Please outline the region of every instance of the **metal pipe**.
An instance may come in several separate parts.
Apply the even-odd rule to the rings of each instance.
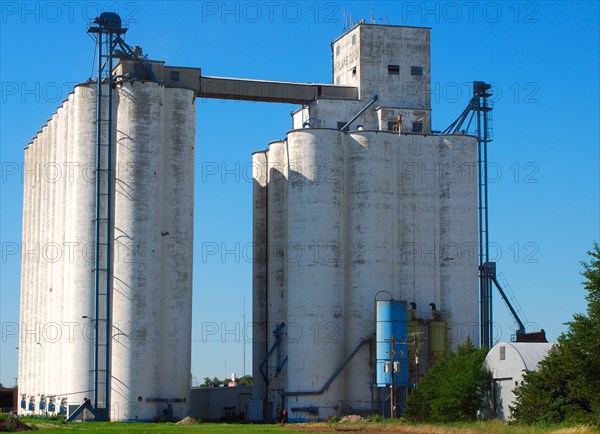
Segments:
[[[339,130],[342,131],[347,131],[350,125],[372,105],[378,100],[378,96],[379,95],[375,94],[370,102],[364,107],[349,121]]]
[[[371,342],[372,338],[370,337],[362,340],[352,352],[336,370],[332,374],[328,380],[319,390],[307,391],[286,392],[285,394],[288,396],[297,396],[316,395],[320,395],[324,393],[352,359],[361,348],[364,345]]]

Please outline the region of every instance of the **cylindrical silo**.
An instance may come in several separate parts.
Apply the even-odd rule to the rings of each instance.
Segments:
[[[160,336],[159,326],[161,298],[161,258],[162,190],[164,179],[161,157],[164,144],[164,88],[157,83],[133,81],[122,84],[118,91],[118,107],[116,119],[116,165],[114,229],[115,245],[120,257],[114,264],[113,306],[112,381],[112,404],[114,420],[151,420],[157,416],[158,404],[145,401],[150,398],[163,398],[158,396]]]
[[[30,175],[32,164],[32,143],[30,143],[24,150],[24,174],[23,195],[22,252],[21,279],[20,308],[20,318],[21,324],[28,322],[30,290],[29,284],[30,266],[25,252],[31,241],[31,235],[30,237],[33,199],[31,194],[33,178]],[[24,339],[22,325],[20,329],[21,336],[19,337],[18,386],[19,414],[24,414],[20,404],[21,404],[22,395],[26,395],[29,387],[28,378],[28,372],[29,366],[26,359],[27,355]]]
[[[479,337],[478,316],[478,285],[470,277],[478,274],[478,263],[476,255],[476,249],[478,233],[477,210],[477,202],[473,199],[477,197],[475,174],[474,168],[477,161],[477,143],[475,137],[448,135],[436,137],[436,160],[444,162],[445,173],[439,185],[437,194],[439,198],[440,244],[442,248],[440,252],[440,268],[441,302],[438,307],[449,320],[448,324],[450,329],[443,331],[448,337],[446,349],[454,349],[469,336],[473,342],[478,342]]]
[[[285,274],[287,247],[285,229],[285,215],[287,206],[285,200],[288,173],[294,169],[290,164],[286,150],[287,141],[274,141],[269,144],[268,157],[268,182],[267,197],[268,203],[266,228],[268,242],[267,291],[268,306],[267,345],[269,349],[278,344],[278,350],[262,365],[269,382],[269,389],[274,390],[283,389],[286,378],[286,368],[281,357],[277,360],[276,354],[287,354],[287,340],[280,338],[285,334],[279,334],[279,330],[283,333],[287,333],[287,295],[285,283]],[[270,419],[277,417],[283,403],[277,394],[270,395],[271,402],[267,408],[271,414],[267,414]],[[277,328],[278,332],[274,333]]]
[[[254,400],[266,400],[266,382],[261,371],[261,365],[267,356],[269,335],[268,318],[267,275],[268,267],[267,222],[267,214],[268,204],[267,200],[268,178],[268,151],[260,151],[252,154],[253,177],[253,267],[252,304],[253,308],[252,319],[252,336],[245,336],[252,339],[253,395]]]
[[[43,383],[41,391],[45,396],[44,406],[47,404],[47,398],[53,391],[55,377],[51,373],[54,367],[54,345],[56,341],[56,326],[54,290],[56,271],[56,263],[60,256],[60,248],[57,244],[55,234],[56,218],[56,187],[57,177],[55,161],[56,155],[56,140],[58,117],[58,113],[54,113],[48,124],[47,158],[43,170],[43,181],[47,188],[47,204],[45,211],[47,227],[42,256],[46,269],[44,286],[43,290],[45,295],[43,322],[41,329],[41,340],[43,352],[42,363]],[[40,409],[46,411],[46,407]]]
[[[35,379],[37,375],[37,370],[36,359],[37,355],[36,334],[36,311],[38,290],[37,285],[39,273],[39,257],[40,193],[40,146],[41,142],[39,131],[30,147],[31,155],[30,175],[32,180],[30,189],[32,204],[32,211],[30,219],[30,227],[28,234],[30,240],[24,252],[26,261],[29,269],[28,290],[29,294],[28,299],[28,305],[26,319],[21,325],[21,344],[24,349],[25,358],[28,368],[26,369],[27,381],[27,414],[31,411],[29,405],[30,399],[35,397],[36,389]]]
[[[53,364],[52,368],[53,386],[49,392],[54,396],[62,394],[62,346],[65,339],[63,316],[65,275],[64,270],[66,261],[65,236],[65,217],[66,213],[65,196],[67,175],[65,169],[67,145],[66,141],[68,129],[68,109],[66,100],[58,110],[58,124],[56,134],[56,149],[55,166],[59,175],[55,185],[56,190],[55,207],[55,235],[54,242],[59,246],[60,258],[55,264],[56,267],[52,294],[53,302],[54,320],[59,334],[53,343],[52,348]]]
[[[172,417],[181,418],[188,416],[190,405],[191,341],[192,307],[193,229],[195,120],[195,95],[192,90],[177,88],[165,88],[164,93],[164,142],[159,144],[163,154],[147,156],[162,163],[162,193],[161,202],[153,202],[153,206],[162,209],[162,223],[155,230],[159,230],[161,263],[159,343],[158,398],[181,399],[185,402],[173,402]],[[157,404],[159,409],[166,409],[166,403]],[[159,115],[157,122],[161,120]]]
[[[407,320],[406,301],[393,300],[376,300],[375,307],[376,351],[376,379],[378,387],[383,387],[392,384],[392,367],[388,362],[394,361],[401,362],[399,366],[393,368],[395,387],[407,386],[408,382],[408,346],[407,342],[408,326]]]
[[[74,233],[72,229],[73,221],[74,188],[76,180],[81,179],[81,169],[75,165],[75,157],[76,153],[74,147],[75,139],[75,92],[71,91],[65,104],[68,119],[66,135],[64,174],[65,174],[64,215],[64,248],[65,258],[63,271],[64,275],[63,287],[61,292],[62,306],[62,318],[63,337],[61,341],[61,352],[62,362],[60,367],[62,380],[59,405],[68,397],[64,396],[69,393],[71,385],[69,355],[71,355],[70,349],[73,344],[73,332],[67,323],[71,310],[68,306],[73,302],[71,292],[73,277],[73,265],[77,252],[81,252],[81,248],[73,248]],[[80,328],[75,328],[76,332],[80,332]]]
[[[69,244],[66,247],[68,258],[68,278],[65,283],[63,316],[68,342],[63,348],[64,368],[63,372],[65,388],[63,392],[67,397],[70,412],[82,403],[85,398],[92,398],[93,390],[94,346],[94,291],[93,266],[95,235],[94,231],[95,181],[94,171],[95,163],[96,123],[95,84],[79,84],[74,89],[72,117],[73,121],[72,142],[68,145],[73,150],[67,155],[73,159],[69,162],[72,169],[72,178],[68,179],[71,191],[66,200],[66,227],[65,238]]]
[[[347,229],[349,252],[347,259],[348,284],[346,288],[346,309],[345,324],[346,354],[350,354],[365,338],[369,338],[374,330],[374,300],[378,291],[388,291],[396,298],[400,298],[399,273],[397,262],[398,233],[397,229],[398,217],[395,205],[396,181],[396,170],[394,158],[394,151],[398,138],[397,134],[371,131],[359,131],[344,135],[346,146],[347,169],[344,173],[349,193],[346,205],[347,219],[344,224]],[[371,372],[364,367],[369,365],[370,347],[365,345],[354,357],[345,370],[346,391],[348,411],[359,411],[368,412],[371,408]]]
[[[287,291],[287,361],[286,384],[287,404],[290,420],[302,420],[316,417],[325,418],[341,410],[344,387],[343,377],[338,377],[325,387],[336,374],[344,359],[344,308],[345,274],[343,265],[344,245],[343,213],[344,205],[344,190],[343,177],[328,169],[342,167],[343,149],[340,133],[335,130],[305,129],[291,131],[288,135],[289,163],[286,204],[286,238],[285,275]],[[317,414],[309,408],[318,407]]]
[[[45,346],[41,336],[42,329],[44,325],[44,317],[46,310],[47,278],[46,274],[48,264],[44,257],[44,250],[47,242],[48,222],[46,209],[47,210],[49,203],[48,198],[49,194],[48,187],[43,172],[48,160],[49,142],[49,131],[48,123],[42,127],[42,131],[40,135],[39,163],[39,203],[40,207],[38,215],[38,260],[37,264],[35,313],[34,316],[36,332],[34,337],[35,359],[35,368],[36,372],[35,379],[35,413],[39,413],[39,407],[40,397],[43,392],[43,388],[45,379],[45,371],[44,354]]]

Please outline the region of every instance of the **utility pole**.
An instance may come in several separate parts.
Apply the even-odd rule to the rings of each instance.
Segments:
[[[392,419],[396,419],[395,392],[395,383],[394,378],[395,374],[394,363],[395,353],[394,346],[395,340],[393,334],[391,340],[390,362],[391,382],[391,388],[390,401],[391,405],[390,412],[390,416]]]

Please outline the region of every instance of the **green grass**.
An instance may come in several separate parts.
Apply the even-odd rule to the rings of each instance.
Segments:
[[[541,434],[550,433],[571,434],[590,434],[600,432],[592,428],[586,427],[563,425],[544,425],[532,426],[505,424],[499,421],[439,424],[435,425],[405,423],[398,421],[343,423],[289,424],[285,426],[262,424],[245,424],[201,423],[194,425],[178,425],[171,423],[132,423],[86,422],[64,423],[27,418],[21,420],[37,429],[31,433],[52,433],[57,434],[62,432],[111,433],[249,433],[290,433],[297,432],[330,433],[344,431],[371,433],[413,433],[418,434],[445,433],[452,434],[465,432],[472,433],[507,434]]]

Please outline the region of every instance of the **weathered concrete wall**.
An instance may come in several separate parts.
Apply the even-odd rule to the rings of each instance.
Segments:
[[[277,240],[284,239],[283,276],[268,280],[264,290],[269,308],[287,299],[287,309],[283,318],[278,310],[267,312],[268,333],[272,333],[275,323],[285,322],[287,335],[281,350],[288,363],[273,381],[283,384],[291,419],[325,418],[340,412],[368,412],[371,408],[372,355],[368,345],[362,346],[354,358],[326,390],[321,390],[355,348],[374,333],[374,301],[377,291],[388,290],[394,298],[417,302],[419,318],[429,318],[429,303],[435,303],[448,323],[447,338],[452,349],[469,336],[476,342],[478,336],[477,259],[472,253],[477,242],[477,186],[475,174],[468,171],[476,161],[476,139],[466,136],[399,135],[391,132],[363,131],[344,133],[335,130],[310,128],[290,131],[286,143],[275,142],[265,154],[270,167],[277,167],[276,161],[285,161],[284,168],[273,181],[275,194],[270,192],[271,184],[267,182],[267,212],[277,215],[278,228],[255,228],[255,232],[267,233],[267,245],[278,246]],[[319,407],[318,415],[309,414],[308,407]],[[281,216],[278,211],[282,206],[287,211]],[[266,263],[269,270],[277,260]],[[265,357],[255,353],[255,361]]]
[[[64,397],[68,403],[79,403],[90,394],[92,378],[90,372],[93,360],[93,345],[90,322],[82,316],[93,317],[93,281],[91,277],[91,258],[89,248],[94,242],[93,225],[94,185],[92,168],[95,160],[93,144],[95,140],[95,90],[93,86],[79,85],[28,146],[25,152],[25,165],[22,284],[21,297],[21,333],[19,365],[19,396],[26,401],[26,410],[20,409],[21,413],[39,413],[41,400],[47,405],[53,395],[57,403]],[[28,410],[30,400],[35,402],[33,412]]]
[[[193,215],[193,175],[195,124],[195,93],[193,89],[168,88],[156,83],[136,81],[123,84],[115,95],[113,137],[116,141],[113,165],[113,225],[109,229],[115,241],[113,254],[114,274],[112,381],[113,398],[111,412],[112,420],[149,420],[161,415],[166,404],[147,402],[146,398],[182,399],[186,402],[174,403],[174,416],[184,417],[189,413]],[[21,296],[21,338],[19,364],[19,395],[27,402],[23,414],[46,412],[38,404],[53,397],[58,412],[61,402],[73,410],[87,398],[93,398],[95,306],[94,266],[96,186],[96,87],[90,83],[79,85],[38,134],[25,150],[25,168],[23,233],[24,253]],[[28,410],[30,400],[35,402],[32,411]],[[102,196],[102,206],[106,206],[106,196]],[[108,140],[103,131],[103,144]]]

